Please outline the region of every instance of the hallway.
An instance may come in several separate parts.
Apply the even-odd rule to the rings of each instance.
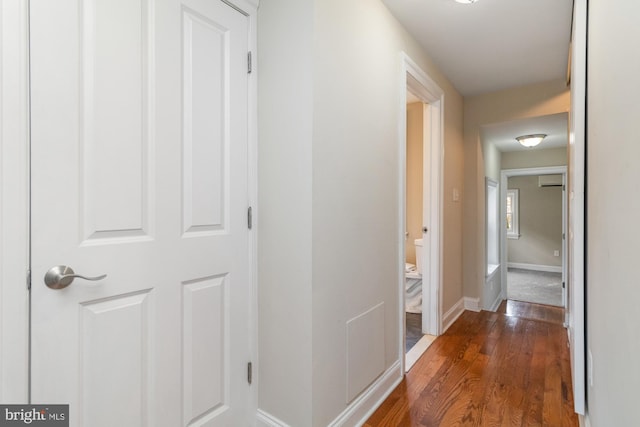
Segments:
[[[511,315],[484,311],[478,312],[465,311],[446,333],[438,338],[375,413],[370,418],[364,426],[413,426],[444,427],[457,425],[474,426],[496,426],[500,425],[519,426],[538,425],[558,427],[563,426],[578,426],[578,417],[574,414],[566,330],[549,315],[545,321],[532,320]]]

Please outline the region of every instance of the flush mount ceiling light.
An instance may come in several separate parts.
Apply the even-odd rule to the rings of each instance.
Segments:
[[[479,0],[454,0],[457,2],[463,4],[471,4],[476,2]]]
[[[529,148],[536,146],[548,135],[545,134],[534,134],[530,135],[525,135],[514,138],[522,145]]]

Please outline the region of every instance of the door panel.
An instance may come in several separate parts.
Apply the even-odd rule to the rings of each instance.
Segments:
[[[108,420],[113,425],[133,426],[148,425],[149,404],[151,396],[153,373],[148,371],[151,365],[150,328],[152,321],[150,307],[154,306],[153,293],[148,290],[127,295],[120,295],[109,299],[82,303],[80,307],[79,326],[80,380],[79,384],[84,425],[94,425],[96,419],[100,425],[106,425],[99,420]],[[120,384],[126,384],[126,387],[120,388]],[[109,378],[104,378],[107,371]]]
[[[246,213],[248,196],[247,127],[247,80],[248,18],[219,0],[31,0],[32,171],[32,401],[71,404],[71,426],[111,426],[246,425],[250,389],[245,378],[249,357],[250,262]],[[48,268],[64,264],[87,276],[107,274],[107,279],[93,282],[76,279],[64,290],[48,289],[42,280]]]

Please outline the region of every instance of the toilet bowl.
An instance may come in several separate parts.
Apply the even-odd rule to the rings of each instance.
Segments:
[[[416,239],[415,241],[414,239],[416,258],[416,268],[417,272],[421,275],[423,273],[422,266],[422,257],[423,239]]]

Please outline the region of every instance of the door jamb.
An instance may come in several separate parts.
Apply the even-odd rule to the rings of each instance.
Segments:
[[[0,393],[0,401],[4,404],[29,402],[29,292],[27,287],[29,258],[29,99],[28,0],[0,0],[0,94],[1,100],[0,121],[2,132],[0,136],[0,237]]]
[[[443,244],[442,222],[442,176],[444,153],[443,135],[444,123],[444,92],[406,53],[400,52],[401,68],[399,90],[398,121],[399,185],[398,208],[399,220],[398,239],[399,257],[398,264],[399,314],[399,357],[401,361],[401,371],[405,373],[405,278],[404,274],[405,260],[406,196],[406,93],[408,89],[427,105],[425,116],[430,125],[425,137],[424,146],[430,150],[424,150],[425,169],[430,171],[423,181],[428,184],[428,189],[422,189],[430,193],[430,205],[425,200],[423,209],[427,210],[429,221],[425,224],[429,229],[427,234],[423,235],[425,251],[429,257],[425,266],[429,266],[429,292],[423,292],[423,313],[428,310],[429,316],[423,316],[423,332],[435,335],[441,334],[442,288],[442,250]]]

